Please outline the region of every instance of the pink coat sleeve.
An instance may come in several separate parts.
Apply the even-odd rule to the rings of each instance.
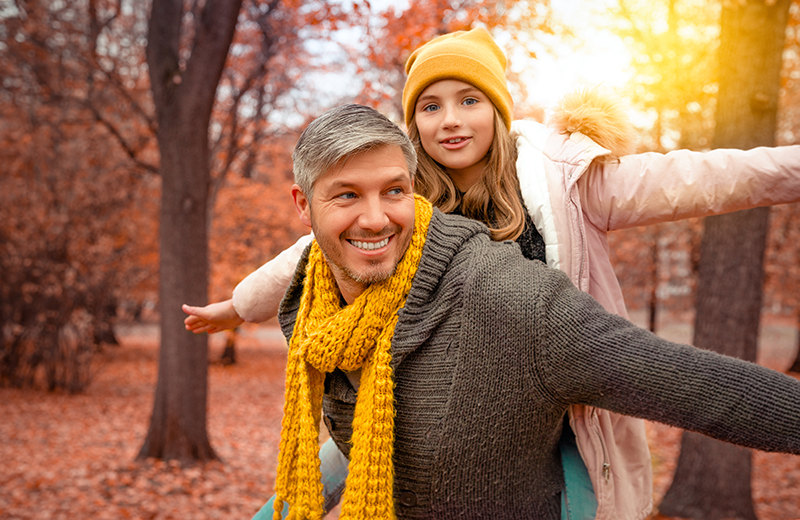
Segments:
[[[302,237],[294,244],[250,274],[236,286],[233,292],[232,301],[234,308],[239,316],[247,322],[257,323],[266,321],[277,316],[279,305],[291,281],[299,260],[305,248],[313,240],[313,235],[309,234]]]
[[[609,164],[595,162],[577,183],[584,215],[599,229],[613,230],[687,218],[719,214],[757,207],[800,201],[800,146],[784,146],[775,148],[761,147],[746,151],[731,149],[721,149],[704,152],[677,150],[666,154],[648,153],[625,156]]]

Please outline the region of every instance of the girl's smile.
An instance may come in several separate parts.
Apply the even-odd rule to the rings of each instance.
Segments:
[[[467,137],[458,137],[444,140],[439,143],[444,147],[449,150],[455,150],[463,147],[467,145],[471,138]]]
[[[432,159],[442,165],[460,190],[465,191],[481,179],[483,175],[488,153],[494,138],[494,106],[485,94],[475,87],[463,81],[448,79],[434,82],[422,91],[416,103],[414,117],[419,133],[422,146]]]

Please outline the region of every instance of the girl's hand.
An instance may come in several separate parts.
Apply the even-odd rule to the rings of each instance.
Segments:
[[[235,328],[245,322],[236,312],[233,306],[231,298],[222,302],[210,304],[204,307],[196,307],[183,304],[182,309],[188,316],[184,321],[186,330],[196,333],[214,333]]]

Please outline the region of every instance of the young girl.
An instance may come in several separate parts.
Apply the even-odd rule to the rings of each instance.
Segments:
[[[664,154],[648,153],[629,156],[632,130],[617,106],[591,92],[567,98],[548,126],[528,121],[512,122],[512,101],[505,82],[506,57],[484,29],[476,29],[437,37],[413,52],[406,65],[408,77],[403,94],[405,121],[420,158],[414,188],[445,212],[453,212],[485,222],[496,240],[517,240],[524,255],[566,272],[576,286],[594,296],[606,309],[627,318],[622,294],[607,254],[606,233],[611,230],[800,200],[800,146],[697,152],[681,150]],[[562,502],[562,518],[643,519],[652,508],[652,474],[643,421],[592,408],[574,405],[570,410],[561,445],[566,484]],[[185,306],[187,329],[197,332],[214,332],[239,325],[242,321],[259,322],[273,317],[299,257],[312,237],[305,238],[253,273],[234,289],[233,299],[201,308]],[[327,494],[334,497],[343,484],[346,463],[333,445],[325,444],[321,451]],[[268,519],[269,504],[256,516]]]

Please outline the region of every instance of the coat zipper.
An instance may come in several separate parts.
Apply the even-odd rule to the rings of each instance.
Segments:
[[[583,229],[581,216],[577,204],[571,195],[571,191],[575,189],[577,181],[586,171],[591,161],[580,171],[580,175],[575,178],[574,171],[569,173],[568,177],[570,182],[567,192],[567,196],[576,216],[576,223],[581,243],[581,253],[578,274],[578,282],[577,286],[580,290],[584,290],[580,285],[584,272],[586,255],[586,240]],[[603,457],[602,472],[603,481],[609,483],[611,466],[608,457],[607,448],[599,426],[598,409],[593,407],[591,415],[593,419],[592,423],[592,427],[597,438],[600,444]]]
[[[592,425],[600,444],[603,456],[602,473],[603,478],[606,483],[609,482],[611,466],[608,457],[607,449],[599,425],[598,411],[597,408],[592,408]]]

